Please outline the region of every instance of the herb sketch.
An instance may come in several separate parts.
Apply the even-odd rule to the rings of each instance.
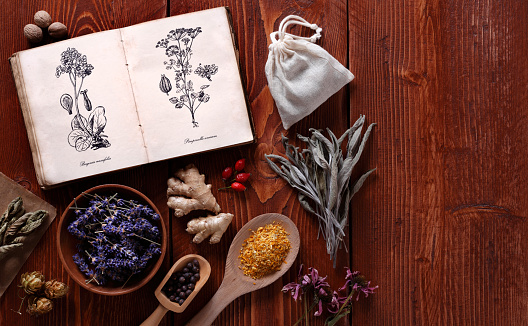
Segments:
[[[204,103],[210,101],[210,95],[205,93],[205,89],[209,87],[209,84],[205,84],[199,87],[199,91],[195,91],[193,83],[190,77],[193,71],[190,62],[191,57],[193,53],[191,48],[195,39],[202,31],[201,27],[194,28],[180,28],[170,31],[166,38],[161,39],[156,45],[156,48],[165,48],[165,53],[169,60],[163,62],[167,70],[173,70],[175,73],[175,82],[174,89],[175,93],[182,93],[179,97],[177,95],[169,98],[169,102],[174,105],[177,110],[185,107],[190,111],[192,120],[193,127],[199,127],[198,123],[195,118],[196,110]],[[195,74],[202,78],[212,81],[211,77],[218,72],[218,68],[215,64],[207,65],[200,63],[194,71]],[[159,86],[160,90],[168,96],[173,88],[168,77],[162,74]]]
[[[60,99],[61,106],[71,115],[74,104],[75,106],[75,115],[71,122],[71,131],[68,136],[68,143],[78,151],[85,151],[90,148],[94,150],[101,148],[105,148],[111,145],[107,138],[103,133],[107,120],[104,106],[97,106],[92,112],[92,104],[87,94],[88,89],[82,90],[82,86],[85,78],[91,74],[94,68],[91,64],[88,64],[86,55],[83,55],[74,48],[68,48],[61,55],[60,64],[56,69],[55,75],[58,79],[62,74],[67,74],[74,88],[73,97],[67,93],[63,94]],[[78,102],[81,93],[83,97],[85,109],[89,112],[88,119],[80,113]]]

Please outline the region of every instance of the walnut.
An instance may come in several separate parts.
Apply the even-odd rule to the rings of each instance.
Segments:
[[[55,38],[59,38],[57,39],[63,38],[67,36],[67,27],[63,24],[59,22],[54,22],[48,27],[48,31],[49,35]]]
[[[32,43],[37,43],[43,40],[43,34],[42,30],[39,26],[32,24],[26,24],[24,28],[24,34],[28,41]]]
[[[36,25],[42,28],[47,28],[52,23],[52,19],[50,15],[46,11],[42,10],[37,12],[36,12],[34,16],[34,20]]]

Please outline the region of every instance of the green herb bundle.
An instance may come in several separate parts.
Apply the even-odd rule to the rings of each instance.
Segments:
[[[361,155],[374,124],[369,125],[362,139],[361,134],[365,120],[365,116],[361,116],[339,139],[327,128],[330,138],[326,138],[319,130],[310,129],[312,134],[310,138],[298,135],[299,139],[306,144],[307,148],[302,150],[288,143],[288,138],[282,136],[282,141],[287,158],[276,155],[265,155],[270,167],[293,187],[298,190],[298,198],[303,208],[319,218],[319,232],[326,240],[327,251],[336,266],[337,250],[344,244],[345,228],[347,226],[350,203],[353,196],[361,187],[366,179],[375,169],[370,170],[351,183],[352,172]],[[341,147],[346,138],[348,140],[344,154]]]
[[[9,204],[7,209],[0,218],[0,260],[6,257],[9,252],[18,247],[22,246],[28,235],[40,226],[48,213],[47,211],[41,210],[25,213],[23,205],[23,201],[21,197],[17,197]]]

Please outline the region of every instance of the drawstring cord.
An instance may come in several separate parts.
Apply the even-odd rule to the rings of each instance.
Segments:
[[[305,40],[315,43],[321,36],[322,28],[318,27],[316,24],[312,24],[300,17],[295,15],[289,15],[282,20],[279,26],[279,30],[270,34],[270,37],[273,43],[276,43],[284,40],[286,34],[294,39],[298,39]],[[315,34],[310,37],[303,37],[291,34],[286,32],[286,30],[289,25],[299,25],[307,27],[315,31]],[[277,34],[280,37],[277,41]]]

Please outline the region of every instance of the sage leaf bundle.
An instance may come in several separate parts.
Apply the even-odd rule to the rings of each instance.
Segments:
[[[278,155],[265,155],[267,161],[272,170],[284,179],[294,188],[298,190],[298,198],[302,207],[309,212],[317,216],[319,223],[318,236],[321,232],[326,242],[327,252],[332,260],[335,269],[338,249],[343,245],[346,249],[344,241],[345,231],[347,224],[351,199],[359,190],[366,179],[375,169],[369,171],[362,175],[356,181],[350,181],[353,169],[359,160],[374,124],[369,125],[362,139],[361,134],[366,118],[362,115],[339,139],[328,129],[329,138],[325,137],[319,130],[310,129],[311,137],[297,136],[300,140],[306,144],[306,148],[301,151],[296,147],[288,143],[288,138],[282,136],[282,142],[285,149],[286,158]],[[345,140],[347,140],[346,149],[344,154],[341,147]]]
[[[7,256],[7,254],[15,248],[22,246],[28,235],[40,226],[48,215],[48,211],[41,210],[25,213],[23,205],[23,201],[21,197],[16,197],[8,206],[8,207],[0,219],[0,260]]]

